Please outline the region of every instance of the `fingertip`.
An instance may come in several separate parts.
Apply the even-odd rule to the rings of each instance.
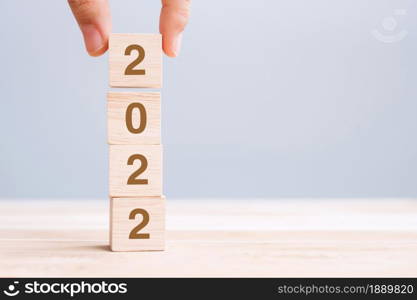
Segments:
[[[163,38],[163,49],[166,55],[173,58],[178,56],[180,52],[182,39],[182,33],[180,33],[176,35],[164,35]]]
[[[97,25],[89,24],[84,24],[80,26],[84,39],[86,49],[90,56],[99,56],[103,54],[107,50],[108,46],[108,34],[102,30]]]
[[[100,56],[107,51],[109,34],[111,31],[111,17],[108,2],[107,0],[68,0],[69,4],[81,30],[84,40],[86,51],[90,56]]]
[[[164,52],[167,56],[171,58],[175,58],[177,55],[174,53],[168,51],[164,51]]]
[[[93,57],[98,57],[104,54],[108,49],[108,44],[105,45],[101,48],[98,50],[94,51],[90,51],[87,49],[88,54]]]
[[[164,53],[169,57],[174,58],[178,55],[174,52],[168,47],[165,48],[163,48]]]

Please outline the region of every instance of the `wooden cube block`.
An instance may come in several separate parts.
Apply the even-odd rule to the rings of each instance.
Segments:
[[[162,39],[160,34],[111,34],[109,40],[109,66],[110,72],[109,74],[110,86],[115,87],[129,87],[160,88],[162,85]]]
[[[109,150],[109,191],[110,197],[118,197],[155,196],[162,196],[162,145],[110,145]]]
[[[111,210],[110,243],[112,251],[141,251],[164,250],[165,242],[165,197],[139,197],[137,198],[115,198],[111,199]]]
[[[141,93],[109,92],[108,95],[108,144],[161,144],[160,99],[160,93]]]

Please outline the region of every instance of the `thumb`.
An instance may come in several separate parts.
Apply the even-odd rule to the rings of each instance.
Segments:
[[[182,33],[188,21],[190,12],[190,4],[191,0],[162,0],[162,7],[160,19],[160,31],[162,35],[163,39],[163,49],[165,53],[169,56],[174,57],[178,55],[180,50]]]
[[[82,32],[87,52],[92,56],[98,56],[104,53],[108,47],[108,39],[111,28],[111,21],[109,5],[107,0],[67,0]]]

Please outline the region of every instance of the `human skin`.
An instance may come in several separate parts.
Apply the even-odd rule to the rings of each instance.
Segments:
[[[106,52],[108,48],[108,41],[111,30],[111,15],[108,0],[68,0],[69,4],[83,35],[85,46],[88,53],[92,56],[99,56]],[[181,46],[182,33],[188,21],[190,13],[190,0],[162,0],[162,7],[160,15],[160,24],[159,29],[162,36],[162,47],[165,54],[171,57],[178,56]]]

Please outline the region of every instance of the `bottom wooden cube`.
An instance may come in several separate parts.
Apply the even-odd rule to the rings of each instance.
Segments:
[[[151,251],[164,250],[165,244],[165,197],[140,197],[136,198],[111,198],[110,228],[110,245],[112,251]]]

